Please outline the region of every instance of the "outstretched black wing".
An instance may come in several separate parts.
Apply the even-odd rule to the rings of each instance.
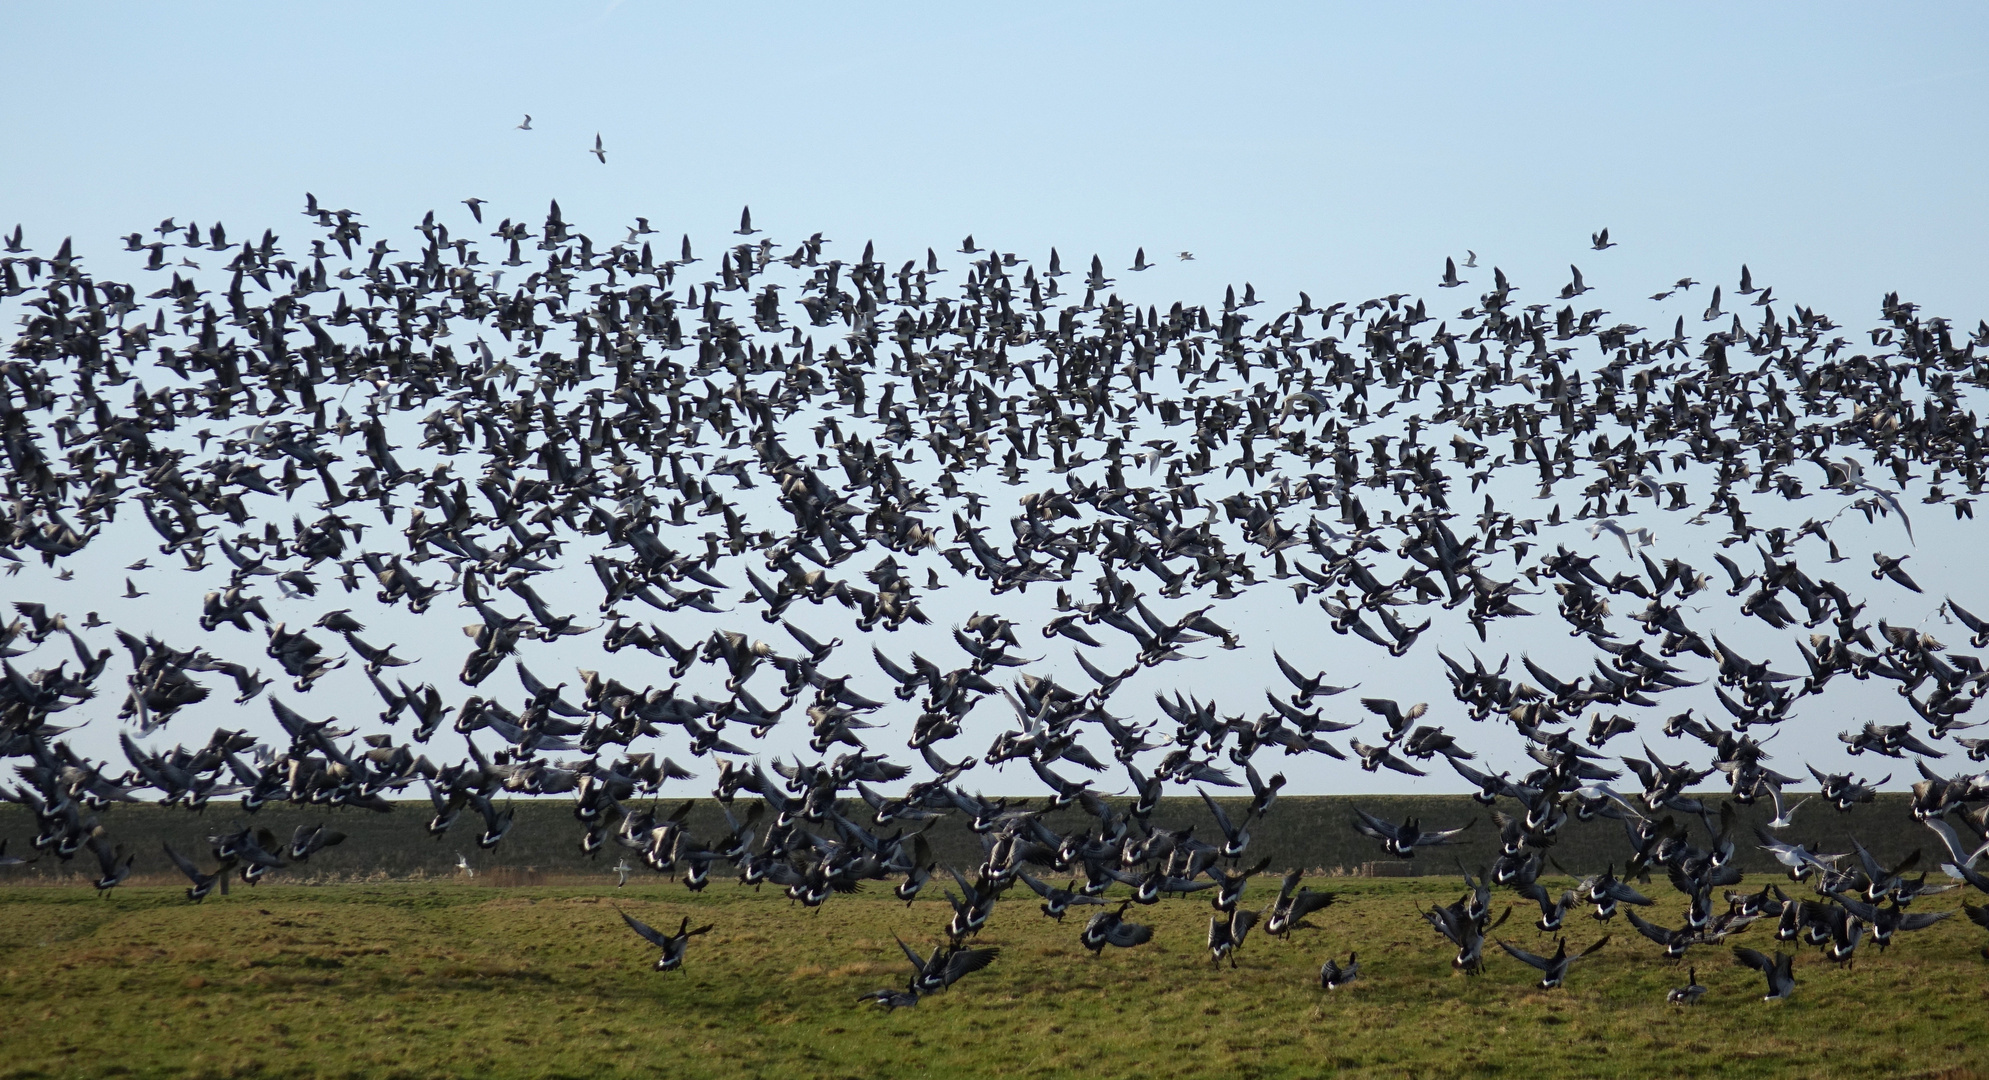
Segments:
[[[644,923],[634,918],[617,908],[617,912],[622,917],[629,927],[646,940],[659,947],[664,947],[669,943],[670,938]]]

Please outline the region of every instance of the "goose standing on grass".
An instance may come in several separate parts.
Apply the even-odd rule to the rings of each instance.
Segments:
[[[1689,968],[1687,985],[1671,989],[1667,994],[1667,1001],[1672,1004],[1695,1005],[1708,992],[1708,988],[1699,984],[1696,975],[1696,968]]]
[[[1326,960],[1319,973],[1318,981],[1322,988],[1330,991],[1338,989],[1353,981],[1358,977],[1360,966],[1357,961],[1357,952],[1350,952],[1347,963],[1343,966],[1330,957]]]

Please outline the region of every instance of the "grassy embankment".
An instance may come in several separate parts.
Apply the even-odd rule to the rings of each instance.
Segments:
[[[249,826],[266,827],[286,841],[298,825],[324,823],[349,835],[348,840],[279,875],[286,882],[452,877],[459,852],[481,873],[512,882],[576,882],[602,879],[622,855],[613,846],[590,858],[577,848],[582,831],[566,798],[512,800],[518,823],[497,850],[483,853],[473,843],[482,823],[471,814],[444,838],[430,838],[423,829],[432,812],[426,799],[401,803],[391,814],[273,804],[254,815],[243,814],[237,800],[218,800],[199,814],[147,804],[117,804],[98,815],[113,840],[137,854],[136,880],[164,884],[179,878],[159,848],[163,841],[207,864],[205,837]],[[1372,861],[1394,871],[1450,876],[1460,863],[1475,870],[1491,863],[1498,853],[1498,830],[1488,809],[1462,795],[1281,797],[1268,820],[1252,825],[1251,859],[1269,857],[1274,869],[1354,870]],[[1937,837],[1909,816],[1905,794],[1888,794],[1850,814],[1840,814],[1815,801],[1802,808],[1783,838],[1828,851],[1850,851],[1853,837],[1889,863],[1923,848],[1926,869],[1941,849]],[[1449,827],[1475,821],[1456,847],[1428,850],[1403,867],[1349,825],[1355,805],[1395,821],[1418,815],[1426,827]],[[1629,851],[1620,822],[1602,819],[1568,823],[1551,854],[1570,873],[1597,873],[1612,861],[1620,866]],[[930,822],[928,836],[937,859],[965,870],[983,858],[980,843],[957,813]],[[0,884],[79,883],[96,870],[87,853],[66,865],[49,858],[27,867],[0,871]],[[1192,825],[1202,839],[1221,836],[1202,801],[1193,794],[1164,798],[1152,821],[1173,828]],[[1739,807],[1738,865],[1750,872],[1778,872],[1779,866],[1757,849],[1752,825],[1771,818],[1772,806]],[[27,855],[35,823],[25,807],[0,803],[0,836],[10,839],[9,852]],[[714,837],[723,828],[713,799],[697,799],[687,822],[693,836]],[[1097,826],[1078,810],[1049,814],[1047,823],[1059,832]],[[868,825],[869,808],[853,799],[844,812]],[[1702,845],[1707,836],[1696,818],[1676,814]],[[1223,799],[1233,817],[1241,817],[1243,800]],[[677,800],[661,800],[657,813],[669,813]],[[742,814],[748,799],[741,798],[733,811]],[[1704,796],[1717,809],[1720,794]]]

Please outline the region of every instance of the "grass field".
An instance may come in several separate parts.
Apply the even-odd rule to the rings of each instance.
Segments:
[[[1081,919],[1052,923],[1020,887],[1003,900],[982,942],[1004,947],[997,964],[913,1008],[885,1015],[855,1005],[858,994],[905,980],[893,933],[929,947],[948,909],[937,894],[908,908],[882,893],[835,898],[818,913],[724,882],[697,896],[669,883],[503,889],[452,883],[256,887],[194,907],[174,888],[121,888],[104,900],[83,889],[41,887],[0,890],[0,1076],[620,1077],[1317,1076],[1971,1076],[1989,1053],[1989,975],[1981,930],[1958,917],[1901,938],[1886,954],[1864,945],[1848,970],[1800,952],[1795,1000],[1765,1004],[1760,976],[1734,966],[1725,948],[1693,950],[1706,1001],[1688,1010],[1663,1001],[1686,974],[1624,923],[1570,917],[1574,944],[1611,932],[1612,944],[1572,973],[1567,990],[1536,991],[1534,972],[1489,946],[1490,971],[1473,979],[1451,973],[1450,950],[1415,913],[1416,905],[1453,900],[1457,882],[1431,878],[1315,881],[1344,895],[1293,942],[1251,938],[1236,970],[1212,967],[1202,946],[1209,906],[1187,898],[1133,911],[1159,931],[1153,944],[1092,959],[1076,942]],[[651,972],[652,950],[623,927],[610,903],[669,930],[681,915],[716,924],[677,973]],[[1313,981],[1323,958],[1360,950],[1361,980],[1329,995]],[[1524,908],[1497,935],[1538,951],[1540,938]],[[1683,903],[1658,882],[1658,920],[1675,924]],[[1772,928],[1757,925],[1738,940],[1768,951]],[[1959,906],[1953,892],[1921,903],[1936,911]],[[1267,900],[1261,881],[1245,906]]]

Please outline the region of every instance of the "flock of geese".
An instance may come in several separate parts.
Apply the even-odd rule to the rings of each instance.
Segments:
[[[1561,287],[1525,292],[1499,269],[1448,260],[1437,287],[1480,290],[1446,314],[1407,294],[1271,311],[1248,284],[1213,305],[1129,303],[1102,258],[1076,270],[975,244],[892,262],[819,235],[777,243],[746,213],[716,253],[663,242],[646,218],[600,238],[551,211],[488,226],[483,199],[395,235],[310,197],[301,239],[168,220],[124,238],[133,276],[92,273],[67,239],[51,254],[1,236],[0,303],[19,320],[0,366],[6,573],[47,590],[1,629],[0,748],[38,833],[3,864],[85,858],[101,891],[127,880],[137,860],[99,815],[114,803],[152,800],[236,822],[166,856],[201,898],[300,864],[345,837],[325,823],[282,837],[240,822],[274,801],[352,813],[432,803],[426,831],[503,844],[515,794],[570,798],[581,848],[701,890],[718,875],[778,889],[806,909],[880,881],[908,904],[936,881],[951,911],[930,954],[901,942],[910,978],[864,1000],[907,1007],[996,961],[975,939],[1019,884],[1095,955],[1152,941],[1137,908],[1192,893],[1211,904],[1208,954],[1233,965],[1252,934],[1291,936],[1336,899],[1289,871],[1259,906],[1270,861],[1248,856],[1286,781],[1275,762],[1458,775],[1494,813],[1502,855],[1425,917],[1467,974],[1485,968],[1488,941],[1556,987],[1611,937],[1569,945],[1564,921],[1589,906],[1675,959],[1746,930],[1842,963],[1944,917],[1912,905],[1950,887],[1980,890],[1989,774],[1943,775],[1940,759],[1989,757],[1966,715],[1989,686],[1981,651],[1989,624],[1949,599],[1918,627],[1876,613],[1922,591],[1902,554],[1842,555],[1858,535],[1913,546],[1911,513],[1968,517],[1984,482],[1981,426],[1968,407],[1989,342],[1888,295],[1876,326],[1856,334],[1741,277],[1732,293],[1683,278],[1652,301],[1695,290],[1707,307],[1661,331],[1609,320],[1577,267]],[[1894,685],[1898,712],[1841,735],[1848,754],[1915,760],[1912,803],[1936,854],[1821,851],[1785,840],[1799,782],[1840,813],[1870,802],[1887,777],[1771,765],[1768,736],[1839,679]],[[1224,616],[1225,602],[1288,594],[1301,634],[1283,636],[1259,701],[1155,688],[1169,664],[1264,643],[1266,631]],[[1336,698],[1353,687],[1288,658],[1330,652],[1343,673],[1438,649],[1455,703]],[[1556,893],[1541,878],[1569,818],[1620,821],[1624,858]],[[1469,822],[1392,821],[1362,810],[1348,826],[1402,859],[1452,843]],[[666,781],[711,781],[725,827],[697,836],[657,798]],[[966,871],[936,861],[924,829],[947,815],[968,821],[986,856]],[[77,572],[124,583],[125,628],[62,602]],[[1499,938],[1494,888],[1537,905],[1548,956]],[[1479,656],[1497,629],[1567,630],[1550,659]],[[461,670],[409,683],[408,667],[444,651],[429,625],[461,611]],[[274,719],[164,745],[227,696]],[[93,759],[63,738],[80,716],[118,723],[123,762]],[[1785,672],[1730,645],[1738,627],[1787,636],[1803,667]],[[1202,794],[1216,833],[1155,820],[1169,786]],[[1741,892],[1736,851],[1768,848],[1794,880]],[[1790,952],[1734,948],[1780,998],[1797,984]],[[622,913],[672,971],[705,926],[665,933]],[[1712,573],[1661,552],[1657,532],[1706,539]],[[1495,736],[1524,751],[1527,772],[1495,771],[1476,753]],[[1637,888],[1656,873],[1688,900],[1674,921]],[[1742,834],[1730,804],[1774,805],[1773,827]],[[1357,979],[1358,954],[1320,969],[1327,991]],[[1695,686],[1718,711],[1656,712]],[[595,657],[565,681],[533,673],[574,655]],[[364,724],[327,715],[335,704],[375,699]],[[115,721],[97,715],[117,676],[126,689]],[[1071,808],[1081,825],[1053,830],[1044,814]],[[1691,793],[1716,776],[1725,806]]]

